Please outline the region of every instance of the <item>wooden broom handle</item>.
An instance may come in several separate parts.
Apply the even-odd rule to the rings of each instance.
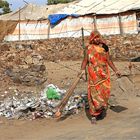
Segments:
[[[59,117],[60,116],[62,111],[67,103],[69,99],[73,93],[73,92],[79,81],[83,74],[82,72],[81,72],[71,86],[66,93],[60,104],[59,104],[57,108],[58,108],[56,113],[55,114],[56,117]]]

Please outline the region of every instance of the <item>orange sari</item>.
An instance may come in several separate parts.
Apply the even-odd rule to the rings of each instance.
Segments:
[[[105,52],[104,48],[95,46],[94,45],[90,45],[89,47],[88,45],[88,51],[87,49],[89,65],[88,66],[88,72],[89,76],[88,83],[88,92],[89,110],[91,115],[96,116],[100,115],[102,111],[103,107],[105,109],[107,109],[108,104],[108,100],[110,96],[110,73],[108,68],[106,52]]]

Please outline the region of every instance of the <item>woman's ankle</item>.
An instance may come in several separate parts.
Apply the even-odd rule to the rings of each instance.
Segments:
[[[92,116],[91,118],[91,122],[92,124],[96,124],[97,122],[96,123],[97,120],[95,116]]]

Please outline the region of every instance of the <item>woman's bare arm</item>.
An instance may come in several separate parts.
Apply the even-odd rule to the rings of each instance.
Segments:
[[[122,75],[121,74],[118,70],[113,62],[110,57],[109,52],[107,52],[107,60],[108,64],[111,68],[116,74],[118,77]]]

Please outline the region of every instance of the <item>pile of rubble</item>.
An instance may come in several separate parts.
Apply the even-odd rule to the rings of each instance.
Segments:
[[[53,61],[60,60],[78,60],[82,58],[83,58],[82,38],[57,38],[55,39],[40,40],[32,41],[13,42],[5,43],[9,45],[7,46],[13,46],[11,47],[19,49],[21,50],[22,48],[29,49],[30,49],[41,55],[45,60]],[[119,59],[124,60],[132,58],[137,57],[140,55],[140,34],[134,34],[132,35],[122,35],[124,36],[119,35],[105,36],[103,37],[105,40],[110,49],[110,52],[113,58],[115,59]],[[1,50],[5,51],[5,45],[4,47],[2,43],[0,46]],[[88,37],[85,37],[85,45],[87,45],[88,41]]]
[[[83,58],[83,54],[82,43],[80,38],[76,39],[77,38],[58,38],[56,39],[52,39],[41,41],[34,41],[34,44],[33,42],[32,46],[38,53],[42,55],[45,60],[53,61],[62,60],[77,60]]]
[[[42,56],[32,49],[27,46],[29,45],[24,46],[19,44],[14,45],[16,46],[12,46],[9,44],[5,44],[5,43],[1,45],[0,50],[0,69],[1,81],[7,80],[7,78],[15,83],[32,86],[30,85],[39,85],[46,81],[47,79],[47,72],[46,68],[44,64],[44,61]]]
[[[133,59],[138,57],[139,55],[140,57],[140,34],[136,35],[134,34],[132,35],[126,35],[120,36],[122,35],[117,35],[106,37],[105,38],[106,41],[110,48],[110,54],[111,54],[113,59],[122,60],[127,60],[131,61]]]
[[[78,60],[83,58],[83,48],[82,39],[80,38],[56,38],[58,39],[53,39],[38,41],[31,41],[32,47],[33,48],[41,55],[42,55],[44,59],[52,61],[63,60]],[[105,36],[103,37],[110,49],[110,54],[114,60],[130,60],[139,56],[140,56],[140,36],[139,34],[137,35],[125,35],[123,36],[119,35],[109,36]],[[85,47],[88,43],[88,37],[85,37]]]

